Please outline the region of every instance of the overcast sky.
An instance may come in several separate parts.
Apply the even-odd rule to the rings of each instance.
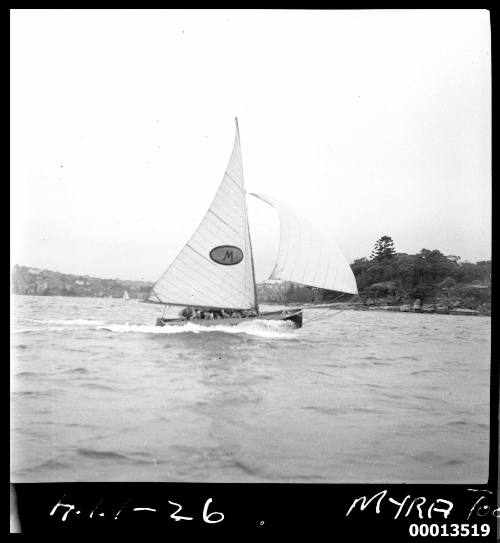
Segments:
[[[491,113],[489,12],[480,10],[252,11],[11,10],[11,107],[12,263],[93,276],[155,281],[193,232],[205,212],[223,176],[234,140],[234,116],[239,118],[246,190],[276,195],[328,230],[349,260],[369,255],[378,237],[390,235],[398,252],[415,253],[426,247],[474,261],[491,259]],[[273,209],[255,200],[249,206],[258,280],[264,279],[272,267],[278,236],[277,217]]]

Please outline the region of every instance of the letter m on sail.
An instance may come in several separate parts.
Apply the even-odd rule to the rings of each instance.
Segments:
[[[368,501],[366,496],[361,497],[355,499],[346,514],[347,517],[355,506],[361,501],[360,508],[361,512],[368,507],[372,501],[373,501],[378,497],[376,508],[376,513],[379,514],[380,512],[380,508],[381,500],[387,495],[387,490],[384,490],[372,496]]]
[[[226,249],[223,259],[223,261],[228,261],[233,262],[234,259],[233,250]]]

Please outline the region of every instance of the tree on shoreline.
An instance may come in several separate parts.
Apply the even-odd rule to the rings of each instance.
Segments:
[[[390,236],[382,236],[376,243],[371,255],[371,259],[380,262],[387,259],[392,258],[396,253],[394,246],[394,242]]]

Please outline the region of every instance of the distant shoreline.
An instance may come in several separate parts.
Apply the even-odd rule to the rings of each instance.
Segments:
[[[491,311],[485,312],[462,308],[450,309],[436,309],[425,307],[420,310],[415,310],[411,307],[405,304],[401,305],[387,306],[389,305],[370,306],[360,302],[343,302],[328,304],[305,304],[289,302],[270,302],[264,301],[259,303],[262,305],[285,307],[300,307],[304,309],[323,308],[327,308],[343,310],[370,311],[382,311],[406,313],[433,314],[449,315],[468,316],[486,316],[491,317]],[[123,300],[122,296],[107,297],[76,295],[50,294],[36,294],[10,293],[16,296],[29,296],[51,298],[81,298],[101,300],[106,299]],[[145,303],[143,299],[131,299],[130,301]]]
[[[361,302],[343,302],[328,304],[304,304],[288,302],[286,303],[279,303],[265,302],[266,305],[271,305],[291,307],[301,307],[304,309],[319,307],[317,308],[346,309],[361,311],[382,311],[406,313],[432,314],[470,316],[491,316],[491,311],[485,312],[463,308],[445,309],[436,309],[429,307],[425,307],[420,310],[415,310],[407,304],[395,305],[367,305]]]

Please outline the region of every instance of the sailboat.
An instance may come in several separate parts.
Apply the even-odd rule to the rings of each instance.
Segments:
[[[284,321],[297,328],[303,327],[303,309],[299,308],[261,312],[258,303],[253,254],[249,226],[238,122],[236,118],[236,131],[233,149],[221,183],[209,208],[195,232],[153,286],[146,301],[167,306],[179,306],[212,312],[224,310],[229,316],[223,319],[197,319],[191,322],[204,326],[235,325],[254,320],[269,320]],[[357,294],[356,280],[348,262],[333,242],[294,210],[274,197],[262,194],[249,193],[277,209],[280,221],[280,238],[277,259],[270,278],[288,281],[319,288],[353,294]],[[174,326],[185,325],[191,321],[181,318],[161,318],[155,323],[159,326]]]
[[[125,290],[123,296],[123,300],[126,301],[130,300],[129,294],[128,294],[127,290]]]

